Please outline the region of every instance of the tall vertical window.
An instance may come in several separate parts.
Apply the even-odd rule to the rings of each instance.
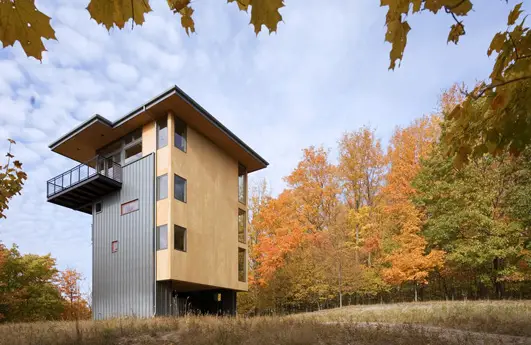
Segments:
[[[168,142],[168,141],[168,140],[167,117],[158,121],[157,122],[157,149],[163,148],[163,147],[167,146]]]
[[[159,250],[163,250],[168,248],[168,227],[167,225],[157,226],[156,241],[156,249]]]
[[[142,129],[137,129],[124,137],[124,145],[123,149],[124,155],[124,164],[130,163],[142,157]]]
[[[246,253],[245,249],[241,248],[238,248],[238,279],[241,283],[246,281]]]
[[[247,172],[245,167],[241,165],[239,165],[238,174],[238,199],[240,203],[245,204],[246,204],[247,190]]]
[[[174,198],[183,202],[186,202],[186,187],[187,183],[186,179],[183,178],[177,175],[174,175]]]
[[[246,213],[244,210],[238,209],[238,238],[239,242],[244,243],[246,242]]]
[[[184,152],[186,152],[186,145],[187,131],[186,124],[180,119],[176,117],[174,117],[175,128],[174,139],[174,145],[178,148]]]
[[[174,226],[174,249],[177,250],[181,251],[186,252],[186,229],[182,227],[175,225]]]
[[[157,178],[156,190],[157,196],[157,200],[162,200],[167,198],[168,196],[168,177],[166,173],[165,175],[159,176]]]

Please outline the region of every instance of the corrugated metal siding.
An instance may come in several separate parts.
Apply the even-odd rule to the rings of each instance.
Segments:
[[[95,319],[103,319],[121,316],[151,317],[154,313],[155,295],[154,246],[154,192],[155,166],[154,153],[122,168],[123,169],[123,182],[121,190],[111,194],[102,199],[102,212],[93,215],[93,314]],[[122,216],[121,211],[121,204],[139,199],[139,210]],[[111,252],[111,241],[118,241],[118,250],[115,254]]]
[[[161,316],[168,316],[172,314],[172,281],[161,281],[156,283],[156,315]]]

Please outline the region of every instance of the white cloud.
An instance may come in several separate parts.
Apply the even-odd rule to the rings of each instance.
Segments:
[[[13,199],[7,220],[0,220],[0,240],[8,244],[16,241],[23,252],[52,253],[62,267],[76,267],[90,277],[90,217],[45,202],[46,180],[72,167],[76,163],[49,151],[47,145],[96,112],[114,120],[176,83],[272,164],[252,178],[266,177],[277,194],[283,186],[282,177],[290,173],[301,156],[301,149],[313,144],[334,147],[341,133],[370,122],[384,140],[390,136],[395,125],[408,123],[411,119],[432,111],[440,91],[456,81],[470,81],[487,75],[492,63],[484,54],[494,32],[505,27],[505,18],[498,17],[500,11],[509,11],[503,2],[477,6],[466,22],[467,34],[458,47],[447,46],[446,39],[451,18],[426,14],[409,18],[412,28],[402,67],[393,72],[387,71],[390,46],[383,42],[385,13],[376,2],[330,0],[325,7],[321,1],[290,2],[282,10],[284,22],[280,23],[277,34],[268,35],[266,28],[257,38],[249,21],[249,14],[238,10],[236,5],[217,1],[194,2],[197,34],[188,37],[180,27],[180,18],[170,12],[165,1],[152,1],[153,12],[148,14],[144,26],[108,32],[88,17],[85,0],[40,0],[37,6],[52,17],[59,41],[46,41],[47,50],[42,63],[25,57],[19,45],[0,52],[0,154],[7,149],[6,136],[22,140],[14,148],[17,158],[22,160],[29,176],[22,195]]]

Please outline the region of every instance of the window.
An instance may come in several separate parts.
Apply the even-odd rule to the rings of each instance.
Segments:
[[[247,187],[246,182],[247,184],[247,172],[245,167],[241,165],[239,165],[238,174],[238,199],[240,203],[245,204],[246,204],[246,199]]]
[[[130,201],[121,205],[121,215],[125,215],[138,210],[139,208],[139,201],[137,198],[136,200]]]
[[[111,251],[112,253],[116,253],[118,250],[118,241],[114,240],[116,241],[112,241],[111,246]]]
[[[187,180],[177,175],[175,175],[174,178],[174,198],[183,202],[186,202],[186,186]]]
[[[103,203],[99,202],[95,204],[95,212],[98,213],[102,212],[102,204]]]
[[[157,234],[156,249],[159,250],[163,250],[168,248],[168,229],[167,225],[157,226]]]
[[[174,226],[174,249],[177,250],[181,251],[186,252],[186,229],[182,227],[175,225]]]
[[[132,146],[125,149],[124,164],[127,164],[132,162],[142,157],[142,144],[141,142],[133,145]]]
[[[238,209],[238,238],[239,242],[244,243],[246,243],[246,212],[240,209]]]
[[[142,129],[140,128],[124,136],[124,144],[127,145],[142,139]]]
[[[238,280],[241,282],[246,282],[246,253],[245,249],[242,248],[238,248]]]
[[[184,152],[186,152],[186,124],[180,119],[176,117],[174,117],[175,126],[174,141],[174,146],[178,148]]]
[[[167,198],[168,196],[168,181],[167,174],[160,176],[157,177],[157,200],[162,200]]]
[[[157,122],[157,149],[163,148],[163,147],[167,146],[168,142],[168,140],[167,119],[165,118],[158,121]]]

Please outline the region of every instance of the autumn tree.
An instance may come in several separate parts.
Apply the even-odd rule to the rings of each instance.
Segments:
[[[84,297],[81,291],[81,287],[82,275],[74,269],[67,269],[60,272],[58,276],[57,285],[60,293],[64,300],[64,309],[61,317],[65,320],[71,320],[88,319],[92,315],[87,301]]]
[[[427,242],[420,233],[421,229],[423,216],[411,201],[416,192],[411,183],[421,169],[421,159],[427,157],[439,137],[439,120],[437,116],[425,116],[406,128],[397,128],[391,139],[388,156],[390,166],[386,179],[387,183],[384,189],[386,204],[387,222],[386,237],[388,254],[384,260],[389,266],[382,271],[383,278],[390,284],[397,285],[407,282],[413,282],[415,293],[415,300],[417,300],[417,287],[427,283],[428,273],[442,265],[443,251],[433,249],[430,253],[426,249]]]
[[[58,271],[56,268],[55,261],[50,255],[41,256],[32,254],[21,255],[17,247],[13,246],[12,248],[4,250],[5,261],[0,270],[0,313],[3,321],[28,321],[51,320],[58,319],[63,310],[63,302],[60,294],[54,283],[57,277]]]
[[[0,165],[0,219],[6,218],[5,211],[9,208],[8,204],[12,197],[21,193],[24,182],[27,178],[26,174],[22,169],[22,164],[19,160],[14,160],[14,156],[11,152],[12,145],[16,144],[14,140],[8,138],[9,144],[9,148],[6,155],[7,159],[7,163],[4,165]]]

